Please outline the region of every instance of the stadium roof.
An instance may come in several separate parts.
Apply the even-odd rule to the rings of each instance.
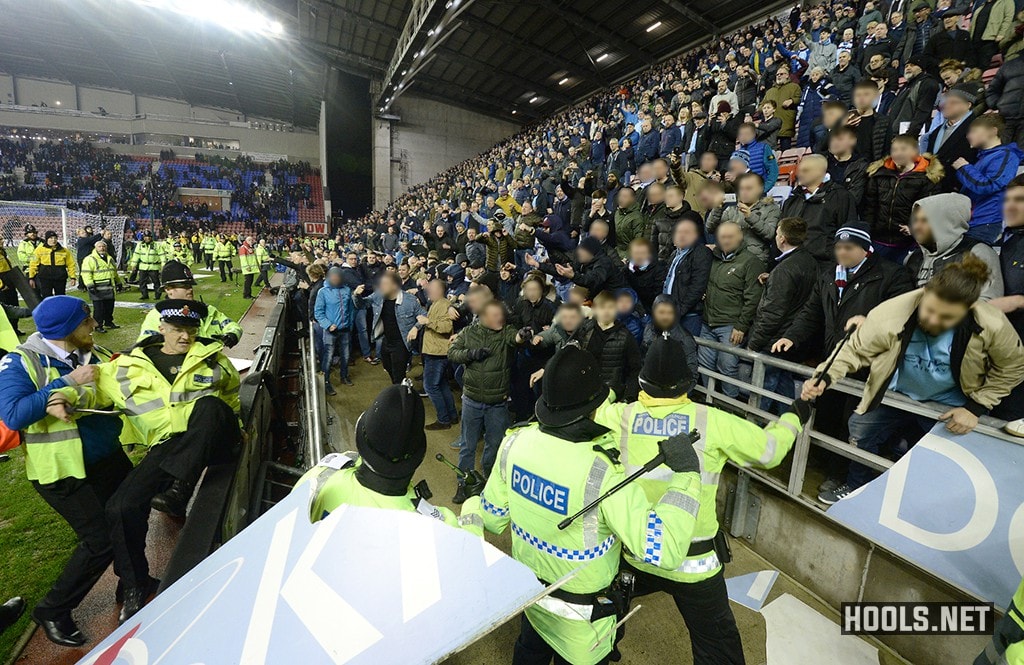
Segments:
[[[247,35],[127,0],[0,0],[0,70],[17,75],[61,79],[80,84],[129,90],[138,94],[184,99],[193,104],[238,110],[250,116],[276,119],[307,127],[316,126],[327,66],[388,82],[376,101],[386,108],[395,88],[500,117],[521,120],[544,116],[713,35],[733,28],[752,15],[789,2],[770,2],[754,11],[749,0],[720,0],[712,5],[694,0],[635,0],[627,5],[599,0],[265,0],[249,4],[284,24],[284,38]]]

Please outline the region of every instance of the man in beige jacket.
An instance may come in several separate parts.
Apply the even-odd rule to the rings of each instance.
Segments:
[[[831,384],[862,369],[870,369],[862,399],[849,421],[850,442],[863,450],[876,454],[889,439],[898,434],[913,442],[930,429],[934,421],[880,403],[888,389],[920,402],[933,402],[949,407],[938,417],[954,435],[972,431],[980,418],[1000,402],[1024,377],[1024,349],[1018,335],[1002,312],[978,298],[988,278],[989,266],[971,254],[959,261],[948,265],[924,287],[881,303],[864,318],[825,376],[804,382],[801,398],[813,399],[821,395]],[[819,494],[818,499],[830,505],[869,481],[876,474],[863,464],[852,463],[845,483]]]

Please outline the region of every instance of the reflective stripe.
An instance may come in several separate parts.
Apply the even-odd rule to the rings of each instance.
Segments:
[[[705,573],[710,572],[716,569],[721,565],[716,553],[712,552],[701,558],[684,560],[683,564],[675,572],[695,574]]]
[[[656,512],[651,511],[648,516],[647,528],[645,537],[646,543],[643,561],[653,565],[660,565],[663,534],[662,526],[663,522]]]
[[[508,508],[503,508],[496,505],[487,500],[483,494],[481,494],[480,499],[482,508],[490,514],[503,518],[508,516],[509,512]]]
[[[720,472],[715,472],[709,471],[706,467],[706,460],[704,452],[705,444],[709,436],[708,428],[709,418],[707,407],[699,404],[695,404],[695,420],[694,429],[698,430],[701,436],[700,440],[694,445],[694,449],[698,454],[701,482],[704,485],[717,486],[720,480]]]
[[[124,411],[130,415],[137,416],[145,414],[159,409],[165,407],[163,400],[159,398],[140,404],[136,404],[134,400],[129,400],[125,405]]]
[[[620,446],[621,460],[628,465],[628,446],[630,430],[630,423],[633,411],[633,404],[629,404],[623,411],[622,418],[620,425]]]
[[[209,388],[195,391],[170,392],[170,402],[190,402],[206,396],[216,394],[216,389],[212,388]]]
[[[685,511],[696,518],[699,511],[700,505],[699,501],[693,497],[676,490],[669,490],[660,498],[659,505],[663,504],[677,507]]]
[[[478,515],[474,514],[466,514],[468,515],[463,515],[458,518],[458,524],[463,527],[470,526],[478,527],[482,529],[484,527],[482,518]]]
[[[775,457],[777,446],[777,441],[775,436],[771,433],[765,432],[766,440],[765,450],[758,460],[758,464],[765,466],[771,463]]]
[[[519,430],[507,436],[501,447],[500,453],[499,466],[500,477],[503,481],[507,481],[506,472],[508,457],[511,445],[519,435]]]
[[[700,475],[702,484],[712,486],[716,486],[719,485],[721,473],[709,472],[702,469]],[[703,466],[703,455],[701,455],[701,466]]]
[[[21,349],[19,354],[27,364],[26,370],[29,374],[34,373],[33,379],[37,389],[48,383],[46,373],[36,352]]]
[[[799,435],[799,430],[796,426],[789,422],[781,419],[769,424],[769,426],[776,425],[784,427],[790,431],[795,437]]]
[[[581,605],[562,600],[549,595],[544,597],[537,601],[536,605],[553,614],[565,619],[574,620],[590,621],[593,609],[593,605]]]
[[[701,436],[701,441],[706,440],[709,435],[708,428],[708,413],[706,405],[695,404],[695,422],[694,429],[698,430]]]
[[[609,467],[606,461],[598,455],[593,462],[586,481],[583,498],[583,505],[588,505],[600,496],[605,477]],[[589,549],[597,546],[599,538],[598,532],[600,511],[596,509],[592,509],[582,517],[584,549]]]
[[[24,444],[41,444],[65,442],[79,439],[79,433],[77,427],[73,427],[69,429],[47,432],[38,432],[24,431]]]
[[[611,535],[594,548],[581,549],[570,549],[549,543],[531,534],[513,522],[511,526],[514,534],[536,549],[542,552],[563,560],[572,561],[584,561],[596,559],[608,553],[616,541],[616,537]]]

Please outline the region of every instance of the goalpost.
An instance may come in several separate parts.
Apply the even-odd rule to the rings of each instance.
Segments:
[[[94,233],[98,234],[106,230],[111,230],[113,247],[109,250],[119,266],[123,257],[124,241],[124,231],[128,217],[119,215],[99,215],[73,210],[57,205],[16,201],[0,201],[0,240],[8,250],[8,254],[12,259],[16,257],[16,248],[24,237],[24,227],[31,223],[37,230],[39,239],[43,240],[47,231],[55,231],[62,245],[75,255],[78,231],[88,226],[92,227]]]

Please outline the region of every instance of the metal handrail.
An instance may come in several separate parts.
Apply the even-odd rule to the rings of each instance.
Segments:
[[[305,467],[309,468],[325,456],[326,452],[325,440],[326,424],[326,393],[317,373],[317,364],[314,325],[308,324],[309,331],[308,338],[303,340],[302,348],[303,354],[302,371],[305,390],[305,405],[307,427],[306,432],[306,452]]]

